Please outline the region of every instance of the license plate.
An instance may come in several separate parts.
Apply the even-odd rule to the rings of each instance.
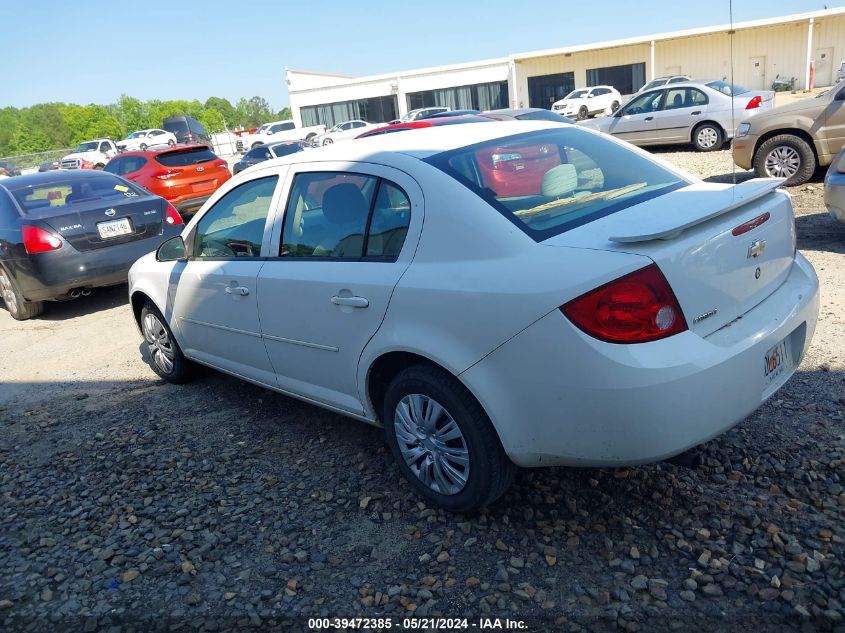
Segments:
[[[214,181],[205,181],[201,182],[192,184],[192,192],[202,192],[207,191],[213,189],[214,185]]]
[[[787,340],[783,340],[766,352],[764,359],[764,370],[765,386],[769,386],[792,367],[792,361],[786,341]]]
[[[103,222],[97,224],[97,228],[101,239],[107,239],[124,235],[131,234],[133,231],[132,226],[128,217],[119,219]]]

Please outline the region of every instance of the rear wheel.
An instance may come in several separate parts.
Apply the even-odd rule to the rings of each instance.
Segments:
[[[462,384],[444,370],[418,364],[399,373],[389,386],[385,397],[383,415],[387,442],[404,476],[418,493],[434,504],[452,512],[470,512],[485,507],[500,497],[512,483],[515,467],[504,452],[496,432],[482,407]]]
[[[152,302],[147,301],[141,310],[141,329],[151,357],[153,370],[162,378],[168,382],[179,384],[187,382],[192,378],[194,366],[183,354],[166,321]]]
[[[762,143],[755,153],[753,163],[756,175],[760,177],[771,177],[786,178],[785,186],[793,186],[802,184],[812,178],[817,166],[816,159],[812,149],[806,141],[799,137],[789,134],[783,134],[771,138]]]
[[[5,304],[7,309],[12,317],[16,320],[20,321],[29,319],[39,315],[43,312],[43,302],[35,302],[27,301],[21,294],[5,271],[0,267],[0,296]]]
[[[698,151],[706,152],[720,149],[723,143],[723,134],[721,129],[718,125],[711,123],[704,123],[694,129],[692,141],[695,147]]]

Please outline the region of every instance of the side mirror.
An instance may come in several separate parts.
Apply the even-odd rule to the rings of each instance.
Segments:
[[[167,240],[160,245],[156,252],[156,259],[158,262],[181,261],[186,261],[187,258],[185,242],[181,236],[176,236]]]

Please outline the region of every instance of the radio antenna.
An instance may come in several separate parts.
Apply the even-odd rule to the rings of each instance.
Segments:
[[[732,135],[731,146],[735,138],[736,132],[734,94],[734,37],[735,33],[733,25],[732,0],[729,0],[729,16],[730,28],[729,32],[730,46],[730,80],[731,86],[730,90],[731,98],[731,119]],[[736,165],[732,159],[732,184],[736,186]]]

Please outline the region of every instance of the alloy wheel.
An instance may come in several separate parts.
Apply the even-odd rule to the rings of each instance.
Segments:
[[[719,139],[719,134],[713,127],[703,127],[698,131],[697,140],[700,147],[707,149],[714,147]]]
[[[18,308],[16,295],[9,279],[6,274],[0,271],[0,294],[9,311],[13,313],[17,312]]]
[[[435,492],[446,495],[457,495],[467,484],[470,471],[470,458],[467,442],[456,421],[442,405],[428,396],[421,394],[408,394],[400,400],[395,410],[394,429],[400,452],[407,466],[421,482]]]
[[[169,374],[173,372],[175,361],[174,349],[167,330],[164,325],[156,315],[148,312],[144,317],[143,322],[143,333],[153,361],[162,372]]]
[[[764,164],[766,173],[772,177],[778,177],[789,178],[796,174],[800,168],[801,164],[801,157],[797,150],[788,146],[777,146],[766,156]]]

